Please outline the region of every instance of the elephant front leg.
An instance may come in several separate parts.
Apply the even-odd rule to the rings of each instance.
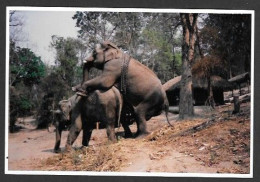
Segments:
[[[75,123],[73,123],[71,127],[68,135],[66,144],[65,149],[66,151],[70,151],[72,148],[73,143],[74,143],[78,136],[82,128],[82,124],[80,116],[76,119]]]
[[[89,145],[89,142],[91,138],[92,130],[94,129],[90,128],[84,128],[83,131],[83,133],[82,146],[86,146],[85,147]]]
[[[83,83],[80,89],[81,90],[83,90],[85,94],[86,93],[91,92],[91,91],[99,89],[100,90],[107,90],[113,86],[116,81],[117,78],[116,75],[112,74],[107,74],[103,72],[103,74],[99,76],[87,81]]]
[[[61,128],[60,123],[56,123],[56,140],[54,148],[54,152],[57,153],[61,151],[60,146],[61,138],[62,130],[62,126]]]

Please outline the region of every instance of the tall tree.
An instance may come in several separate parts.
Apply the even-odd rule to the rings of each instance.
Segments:
[[[179,118],[183,119],[194,116],[193,100],[192,91],[192,75],[191,66],[194,61],[194,55],[196,39],[197,24],[197,20],[198,14],[186,13],[181,13],[180,16],[182,24],[183,32],[182,54],[182,77],[181,82],[180,93]]]

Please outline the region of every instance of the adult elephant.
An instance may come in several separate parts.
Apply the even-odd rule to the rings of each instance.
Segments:
[[[72,89],[79,92],[77,94],[85,96],[90,92],[97,89],[106,90],[110,88],[114,85],[118,87],[124,96],[124,102],[128,103],[133,107],[135,115],[135,119],[137,123],[137,131],[136,135],[143,135],[148,134],[146,123],[151,117],[159,115],[165,109],[166,117],[169,124],[167,115],[169,106],[165,91],[162,87],[161,81],[158,78],[153,71],[136,60],[128,55],[124,53],[115,45],[109,41],[105,41],[100,47],[95,49],[90,57],[86,61],[84,65],[83,77],[87,74],[90,68],[95,67],[99,69],[103,70],[102,74],[90,80],[83,78],[84,82],[83,82],[81,86],[77,86]]]
[[[119,125],[120,118],[122,109],[123,103],[122,97],[119,91],[114,86],[110,89],[105,91],[97,90],[89,94],[88,97],[83,97],[75,95],[71,97],[67,100],[62,100],[59,104],[60,110],[56,110],[56,123],[55,121],[56,129],[56,140],[54,149],[55,153],[60,151],[60,144],[62,131],[65,125],[70,125],[70,128],[66,144],[66,150],[70,150],[72,145],[78,136],[81,130],[83,130],[82,146],[88,146],[92,132],[95,126],[95,122],[99,122],[103,125],[106,126],[108,139],[114,142],[116,141],[115,130],[115,125]],[[131,136],[132,134],[127,123],[123,120],[122,124],[125,131],[125,136]]]

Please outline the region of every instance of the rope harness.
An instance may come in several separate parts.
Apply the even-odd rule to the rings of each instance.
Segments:
[[[127,79],[128,69],[129,63],[131,59],[131,57],[125,54],[123,56],[123,61],[121,65],[121,73],[120,88],[121,93],[125,96],[127,91],[127,86],[128,84]]]

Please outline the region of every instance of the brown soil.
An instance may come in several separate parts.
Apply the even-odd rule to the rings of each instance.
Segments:
[[[81,135],[74,144],[75,151],[58,154],[53,153],[53,149],[55,140],[55,133],[44,130],[36,130],[28,126],[18,132],[13,134],[9,134],[8,167],[9,170],[48,170],[107,171],[132,172],[159,172],[182,173],[232,173],[241,174],[249,173],[250,169],[250,103],[241,104],[241,113],[236,115],[231,115],[232,106],[225,106],[217,107],[213,112],[206,108],[199,111],[200,116],[191,120],[180,121],[176,121],[177,115],[169,114],[170,119],[172,124],[174,124],[174,128],[168,125],[163,114],[157,117],[152,118],[147,124],[150,134],[144,138],[130,139],[125,139],[119,135],[119,139],[117,143],[110,144],[107,140],[105,130],[94,130],[89,147],[82,149],[78,149],[81,145]],[[66,138],[68,131],[63,132],[61,147],[65,147]],[[130,130],[135,131],[137,126],[132,125]],[[27,118],[24,122],[28,125],[31,118]],[[122,128],[115,130],[119,133],[122,133]],[[207,121],[213,121],[206,124]]]

